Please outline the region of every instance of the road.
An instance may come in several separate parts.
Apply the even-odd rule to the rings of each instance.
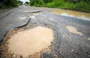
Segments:
[[[84,18],[80,18],[69,16],[65,16],[58,14],[53,14],[52,11],[54,9],[50,8],[43,8],[35,7],[23,6],[19,6],[19,7],[12,9],[9,10],[5,12],[1,12],[0,17],[0,43],[2,43],[4,37],[7,33],[9,30],[20,27],[25,26],[33,28],[31,27],[34,26],[39,26],[37,25],[42,26],[48,27],[52,29],[53,29],[54,33],[54,37],[56,38],[52,43],[51,45],[52,49],[51,47],[51,52],[47,53],[49,52],[46,52],[41,54],[41,58],[90,58],[90,20],[85,20]],[[0,57],[2,57],[1,55]]]

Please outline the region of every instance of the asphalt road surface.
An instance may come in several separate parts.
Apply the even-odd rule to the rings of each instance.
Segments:
[[[55,56],[56,54],[57,58],[90,58],[90,21],[88,20],[84,20],[84,18],[80,18],[69,16],[65,16],[57,14],[53,14],[50,12],[54,9],[49,8],[45,8],[33,7],[23,6],[25,5],[12,9],[6,10],[6,13],[5,11],[0,13],[0,42],[1,44],[3,40],[5,35],[7,34],[9,30],[20,27],[25,26],[45,26],[53,29],[55,38],[56,38],[52,43],[52,51],[50,53],[46,52],[41,54],[41,58],[55,58],[54,54]],[[1,55],[0,58],[2,57]]]

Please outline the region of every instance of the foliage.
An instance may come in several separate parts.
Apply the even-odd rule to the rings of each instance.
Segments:
[[[22,2],[18,0],[0,0],[0,8],[4,8],[15,7],[22,4]]]
[[[44,4],[44,1],[42,0],[30,0],[30,5],[34,5],[38,6]]]
[[[23,4],[29,6],[29,2],[26,2]]]
[[[18,6],[22,5],[23,3],[23,2],[18,0],[17,2]]]
[[[42,6],[55,8],[59,8],[68,9],[81,11],[90,12],[90,0],[30,0],[30,5],[33,6]]]

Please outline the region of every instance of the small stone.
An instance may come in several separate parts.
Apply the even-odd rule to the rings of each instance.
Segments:
[[[71,50],[72,53],[74,50]]]

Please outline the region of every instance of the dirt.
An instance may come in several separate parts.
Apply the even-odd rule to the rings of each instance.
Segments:
[[[68,10],[56,9],[51,12],[54,14],[61,14],[65,13],[69,15],[80,17],[85,17],[90,18],[90,13],[80,12]]]
[[[8,44],[4,46],[4,48],[7,47],[9,47],[5,49],[6,51],[5,52],[10,55],[11,54],[13,54],[12,58],[13,57],[17,57],[17,58],[21,57],[26,58],[26,57],[37,58],[35,57],[40,58],[40,55],[41,51],[48,50],[46,51],[50,51],[49,46],[50,46],[52,41],[53,41],[54,37],[52,36],[54,36],[53,32],[50,28],[38,26],[35,28],[26,30],[20,29],[23,31],[18,31],[16,32],[14,31],[9,34],[9,35],[12,34],[12,35],[8,37],[9,39],[8,40]],[[7,57],[6,54],[5,56]]]
[[[80,31],[79,33],[76,28],[72,26],[66,26],[67,30],[72,33],[76,34],[83,35]]]

